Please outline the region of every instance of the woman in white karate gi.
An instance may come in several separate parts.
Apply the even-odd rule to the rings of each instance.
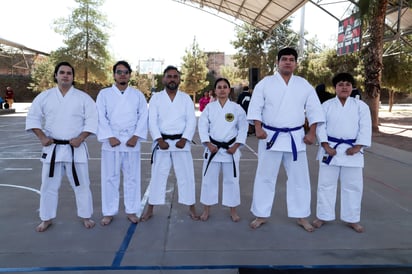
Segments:
[[[111,223],[113,216],[118,214],[119,206],[119,194],[121,171],[123,174],[123,182],[124,204],[125,212],[129,221],[133,223],[137,223],[141,207],[141,161],[140,154],[141,140],[147,139],[148,125],[148,117],[147,102],[142,92],[128,85],[131,75],[132,70],[129,64],[125,61],[118,61],[113,67],[113,75],[115,82],[112,86],[104,89],[99,92],[96,102],[99,115],[98,139],[102,144],[101,174],[102,200],[102,209],[103,217],[101,221],[101,225],[107,225]]]
[[[42,92],[34,99],[26,118],[26,130],[31,131],[37,136],[43,146],[42,153],[42,179],[40,201],[40,218],[42,222],[35,228],[39,233],[48,229],[56,215],[58,203],[58,192],[65,172],[75,194],[78,216],[83,219],[83,223],[86,228],[93,228],[95,223],[91,218],[93,211],[93,204],[88,169],[88,153],[85,139],[91,134],[95,134],[97,130],[98,116],[95,101],[86,93],[73,87],[74,75],[74,69],[68,62],[61,62],[55,67],[54,76],[57,86]]]
[[[149,196],[147,208],[141,220],[145,221],[152,217],[154,205],[160,205],[165,204],[166,189],[167,181],[172,163],[176,175],[178,190],[178,202],[189,206],[190,216],[193,220],[199,220],[199,216],[196,214],[195,205],[195,183],[193,161],[191,151],[191,143],[196,127],[196,120],[194,104],[189,95],[177,89],[180,83],[180,73],[176,67],[172,66],[168,66],[164,71],[163,78],[163,83],[165,87],[163,91],[153,94],[149,103],[149,130],[153,140],[152,171],[149,187]]]
[[[200,116],[198,126],[200,138],[202,143],[205,147],[200,201],[204,206],[204,210],[200,218],[203,222],[209,218],[210,207],[218,203],[219,179],[219,175],[221,168],[223,173],[222,192],[222,205],[229,207],[232,221],[237,222],[241,219],[236,211],[236,207],[240,204],[239,165],[241,154],[239,147],[245,144],[247,136],[248,126],[245,112],[240,105],[229,100],[230,84],[228,80],[224,78],[220,78],[215,81],[214,87],[216,96],[216,101],[208,104]]]
[[[363,101],[350,97],[355,82],[353,76],[348,73],[339,73],[332,80],[336,93],[336,97],[328,100],[322,104],[327,122],[317,127],[317,133],[320,145],[317,157],[319,161],[319,168],[317,196],[317,210],[316,214],[317,218],[313,221],[313,225],[317,228],[321,227],[326,221],[331,221],[335,219],[335,205],[336,201],[338,180],[340,180],[340,201],[340,218],[357,232],[363,232],[364,228],[360,223],[361,205],[363,186],[363,169],[364,163],[363,148],[371,146],[371,117],[369,108]]]

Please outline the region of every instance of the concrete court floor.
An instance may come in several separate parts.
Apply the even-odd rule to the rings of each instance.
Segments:
[[[38,211],[41,165],[39,159],[41,147],[34,135],[24,132],[25,114],[0,115],[0,221],[0,273],[187,273],[332,273],[367,273],[412,273],[412,153],[374,143],[365,153],[366,160],[362,218],[366,231],[361,234],[354,232],[338,220],[328,224],[312,233],[306,232],[291,219],[286,216],[285,187],[286,176],[282,168],[279,175],[276,196],[270,221],[256,231],[247,226],[253,217],[249,211],[257,159],[257,139],[253,136],[248,137],[247,146],[243,148],[240,172],[241,182],[242,204],[237,208],[242,219],[239,223],[230,222],[228,209],[218,205],[213,207],[208,222],[193,221],[189,218],[187,207],[177,204],[177,194],[173,172],[168,180],[167,205],[155,207],[155,214],[150,221],[133,225],[126,219],[121,201],[119,214],[110,226],[104,227],[98,224],[91,230],[85,229],[76,215],[73,193],[65,179],[60,190],[58,215],[50,229],[43,233],[36,232],[35,228],[39,222]],[[94,202],[94,218],[97,224],[101,217],[100,192],[100,146],[95,137],[90,137],[88,141],[90,156],[89,168]],[[308,155],[312,186],[312,220],[315,215],[317,168],[315,158],[316,146],[308,146]],[[147,188],[150,177],[150,140],[143,143],[142,164],[142,196]],[[197,201],[199,197],[202,159],[202,148],[197,134],[192,148],[197,186]],[[197,209],[201,213],[201,205],[197,203]]]

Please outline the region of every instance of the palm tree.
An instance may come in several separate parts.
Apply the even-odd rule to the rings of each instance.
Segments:
[[[359,5],[361,16],[364,18],[363,22],[367,24],[367,33],[369,33],[368,41],[363,49],[363,61],[365,69],[365,87],[366,95],[365,102],[370,106],[372,121],[372,131],[375,133],[379,132],[379,108],[381,85],[381,79],[383,64],[382,60],[383,54],[384,35],[386,11],[388,0],[359,0]]]

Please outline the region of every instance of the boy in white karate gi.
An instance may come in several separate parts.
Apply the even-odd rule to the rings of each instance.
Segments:
[[[93,206],[88,169],[88,151],[85,141],[88,136],[97,132],[98,116],[95,102],[88,94],[75,88],[73,84],[75,74],[73,66],[66,62],[61,62],[55,67],[54,76],[57,86],[48,90],[41,92],[34,100],[27,115],[25,129],[34,133],[40,141],[43,147],[42,152],[42,179],[40,201],[40,218],[42,222],[35,228],[39,232],[45,231],[52,225],[52,221],[56,216],[58,201],[58,192],[65,172],[76,197],[77,215],[83,219],[83,223],[86,228],[93,228],[95,223],[91,218],[93,211]]]
[[[291,48],[284,48],[278,52],[278,72],[274,75],[265,77],[255,86],[249,107],[247,117],[249,121],[254,123],[256,136],[259,140],[258,155],[258,164],[255,177],[251,210],[256,218],[250,224],[251,228],[256,229],[266,222],[270,216],[275,196],[276,182],[280,166],[283,162],[287,175],[287,203],[288,217],[296,218],[299,225],[309,232],[315,230],[306,218],[311,214],[310,207],[311,191],[306,149],[306,144],[313,144],[316,140],[316,126],[324,121],[324,116],[320,102],[314,89],[306,80],[293,74],[297,66],[297,51]],[[306,134],[303,127],[305,122],[306,117],[309,125],[309,130]]]
[[[193,220],[199,220],[199,216],[196,215],[195,204],[195,183],[193,161],[191,151],[191,143],[196,127],[196,120],[194,104],[189,95],[177,89],[180,83],[180,73],[176,67],[172,66],[168,66],[164,71],[163,78],[163,83],[165,87],[163,91],[153,94],[149,103],[149,130],[153,140],[152,170],[149,188],[149,196],[147,208],[141,220],[145,221],[151,218],[153,214],[154,205],[160,205],[165,204],[166,189],[167,181],[172,163],[177,180],[178,194],[178,202],[189,206],[190,216]]]
[[[102,209],[103,217],[101,221],[101,225],[107,225],[111,223],[114,215],[118,214],[119,204],[120,173],[123,172],[123,182],[124,204],[126,214],[129,221],[133,223],[137,223],[140,212],[141,204],[141,163],[140,154],[141,140],[147,139],[148,125],[148,115],[147,102],[142,92],[128,85],[131,75],[132,70],[129,64],[125,61],[118,61],[113,67],[113,75],[115,82],[112,86],[104,89],[99,92],[96,102],[99,115],[98,139],[102,144],[101,174],[102,200]]]
[[[341,220],[345,222],[357,232],[363,232],[364,228],[360,223],[361,205],[363,186],[363,171],[364,161],[363,148],[371,146],[371,117],[369,108],[363,101],[350,97],[355,82],[353,76],[348,73],[339,73],[332,80],[336,93],[336,97],[328,100],[322,104],[326,118],[326,123],[318,126],[317,131],[320,145],[317,157],[319,161],[319,173],[317,195],[317,219],[313,220],[313,224],[316,228],[320,228],[326,221],[331,221],[335,219],[335,208],[338,180],[340,180],[341,201],[340,216]]]
[[[219,179],[219,173],[221,168],[223,172],[222,193],[222,205],[230,207],[230,214],[232,221],[237,222],[241,219],[235,209],[240,203],[239,170],[239,162],[241,154],[238,148],[246,142],[248,127],[248,123],[246,119],[246,113],[239,104],[229,101],[230,85],[228,80],[224,78],[220,78],[216,80],[214,87],[216,96],[216,101],[208,104],[199,119],[198,129],[201,141],[205,148],[200,201],[204,206],[204,210],[200,218],[203,222],[209,218],[210,207],[218,203]]]

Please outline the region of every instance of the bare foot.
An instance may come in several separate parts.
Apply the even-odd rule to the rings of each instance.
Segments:
[[[319,228],[326,222],[324,221],[319,219],[315,219],[312,223],[312,224],[315,228]]]
[[[314,231],[314,227],[304,218],[300,218],[297,220],[297,224],[304,228],[307,232],[312,232]]]
[[[95,222],[92,219],[88,218],[84,218],[83,221],[84,226],[88,229],[92,228],[95,226]]]
[[[200,220],[203,221],[207,221],[209,217],[209,216],[208,212],[204,211],[200,217]]]
[[[52,221],[50,220],[46,221],[43,221],[36,227],[36,231],[39,232],[43,232],[47,230],[52,224]]]
[[[153,210],[154,206],[149,204],[148,203],[147,209],[143,216],[141,217],[141,221],[144,222],[150,219],[153,215]]]
[[[205,205],[204,208],[204,210],[201,216],[200,215],[200,220],[203,221],[207,221],[209,217],[209,212],[210,206]]]
[[[196,220],[194,221],[200,220],[200,218],[196,213],[195,205],[191,205],[189,208],[190,212],[190,216],[192,220]]]
[[[103,226],[109,225],[112,221],[113,219],[113,216],[105,216],[101,219],[100,224]]]
[[[253,229],[257,229],[258,228],[267,222],[267,219],[266,218],[262,218],[258,217],[256,218],[250,223],[250,227]]]
[[[135,224],[137,224],[139,220],[139,218],[135,215],[137,214],[127,214],[127,217],[129,221]]]
[[[230,209],[231,213],[231,220],[234,222],[239,222],[240,218],[241,217],[237,214],[236,209],[235,207],[234,207]]]
[[[364,227],[358,223],[348,223],[349,226],[354,230],[359,233],[363,233],[364,231]]]
[[[232,214],[231,215],[231,220],[234,222],[239,222],[240,220],[240,216],[236,213]]]

